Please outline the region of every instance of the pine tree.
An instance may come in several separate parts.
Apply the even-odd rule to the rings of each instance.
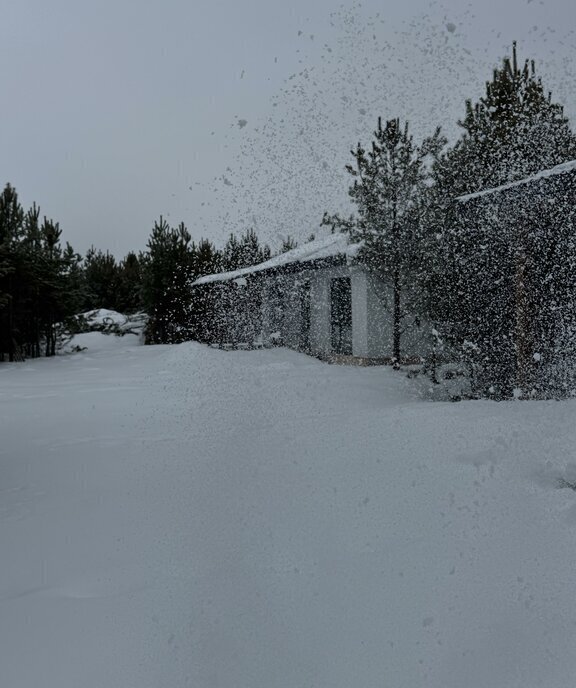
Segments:
[[[123,313],[133,314],[143,309],[142,298],[142,268],[140,260],[137,254],[131,252],[127,254],[118,267],[118,288],[116,302],[116,309]]]
[[[504,58],[501,68],[494,70],[492,81],[486,83],[485,95],[476,103],[466,102],[464,118],[458,123],[464,130],[462,137],[446,154],[439,167],[438,174],[445,190],[453,196],[474,192],[524,178],[539,171],[576,158],[576,141],[561,105],[552,101],[552,94],[546,92],[541,79],[536,73],[534,61],[526,59],[522,68],[518,66],[516,43],[513,43],[512,57]]]
[[[223,270],[223,260],[222,255],[210,241],[206,239],[201,239],[198,244],[196,251],[194,270],[196,276],[200,276],[214,274]]]
[[[18,195],[14,187],[7,183],[0,197],[0,243],[13,243],[17,241],[21,238],[25,213],[18,199]]]
[[[29,282],[33,295],[30,302],[32,316],[29,320],[31,327],[25,338],[28,356],[40,356],[40,343],[44,345],[44,356],[54,356],[56,352],[58,329],[69,317],[77,313],[82,303],[83,291],[80,267],[81,258],[68,243],[63,249],[60,242],[61,234],[59,223],[45,217],[39,229],[39,241],[34,241],[34,249],[28,252],[29,263],[32,267],[29,273]],[[35,225],[32,234],[37,234]]]
[[[231,232],[222,251],[221,261],[222,259],[221,269],[225,272],[237,270],[239,267],[245,267],[241,265],[240,252],[240,243],[237,237]]]
[[[67,241],[61,255],[61,272],[65,285],[65,290],[62,296],[63,307],[66,317],[72,316],[76,316],[81,310],[86,298],[86,287],[82,265],[82,256],[74,250]]]
[[[280,253],[284,253],[294,249],[298,247],[298,243],[292,236],[288,235],[284,239],[280,248]],[[313,239],[308,240],[314,240]]]
[[[233,271],[239,269],[256,265],[270,258],[271,254],[270,248],[266,245],[261,245],[254,229],[250,229],[238,238],[232,233],[229,237],[222,252],[222,263],[221,267],[223,271]]]
[[[116,310],[118,306],[118,299],[120,283],[120,268],[114,256],[107,251],[105,253],[91,245],[84,260],[84,272],[86,284],[87,299],[84,306],[85,310],[89,310],[101,308]]]
[[[240,267],[248,267],[262,263],[269,258],[271,254],[270,249],[267,245],[261,245],[259,240],[254,230],[249,228],[241,237],[239,248],[239,257]]]
[[[355,179],[348,192],[357,209],[358,215],[347,220],[336,216],[325,216],[322,222],[349,232],[353,241],[361,241],[363,246],[357,258],[392,288],[393,340],[392,348],[393,360],[401,360],[401,340],[403,320],[407,312],[415,309],[414,299],[420,290],[410,288],[417,282],[424,267],[422,252],[424,228],[421,221],[423,200],[428,176],[427,162],[429,157],[436,157],[444,144],[439,129],[418,147],[409,132],[408,122],[402,127],[398,119],[388,120],[384,126],[380,117],[370,150],[365,150],[360,143],[352,153],[356,165],[347,165],[346,169]]]
[[[19,291],[21,279],[21,257],[18,252],[18,244],[22,234],[24,218],[24,212],[19,202],[17,192],[9,183],[5,187],[0,197],[0,361],[6,353],[11,362],[19,355],[18,334],[18,305],[15,298]]]
[[[36,357],[41,355],[43,346],[44,355],[51,356],[56,353],[56,325],[73,313],[80,303],[78,257],[68,244],[65,250],[60,245],[61,230],[59,224],[45,218],[40,226],[40,209],[34,204],[25,214],[19,203],[16,191],[8,184],[0,198],[0,318],[0,359],[7,353],[10,360],[27,356]]]
[[[8,280],[8,275],[14,270],[7,252],[4,247],[0,244],[0,328],[2,325],[2,311],[7,308],[10,298],[7,286]],[[0,344],[0,357],[2,353],[2,349]]]
[[[551,349],[544,346],[540,327],[556,330],[563,325],[557,316],[566,309],[557,297],[565,291],[566,278],[558,264],[557,248],[563,245],[568,263],[571,250],[566,238],[568,213],[554,213],[551,203],[564,207],[563,193],[553,184],[546,186],[546,192],[559,197],[545,200],[541,188],[528,184],[516,192],[488,194],[470,203],[453,202],[461,194],[490,189],[528,176],[576,157],[576,140],[560,105],[553,102],[536,73],[534,62],[527,61],[519,69],[515,43],[511,58],[505,58],[477,104],[467,102],[461,138],[434,166],[433,202],[429,205],[428,224],[438,236],[436,260],[431,269],[429,311],[440,324],[445,338],[476,371],[475,384],[477,394],[510,395],[514,387],[530,389],[536,343],[550,357]]]
[[[218,324],[216,320],[217,290],[210,285],[191,288],[192,294],[192,306],[190,310],[190,321],[193,339],[203,342],[215,341]],[[194,278],[212,274],[222,271],[224,262],[221,254],[209,240],[203,238],[197,246],[194,267]]]
[[[148,242],[148,250],[142,262],[143,274],[142,294],[144,306],[149,318],[146,336],[148,343],[175,343],[183,341],[191,336],[191,283],[195,267],[196,248],[184,223],[180,223],[177,229],[171,228],[161,215],[159,220],[155,224]]]

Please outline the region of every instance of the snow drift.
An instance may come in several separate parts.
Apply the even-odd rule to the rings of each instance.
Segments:
[[[576,672],[576,580],[574,576],[576,525],[574,401],[430,403],[419,399],[412,382],[387,368],[358,369],[330,366],[285,349],[223,352],[192,343],[171,347],[121,347],[0,366],[0,552],[0,635],[2,684],[14,688],[93,688],[179,686],[239,688],[355,687],[458,688],[567,688]]]

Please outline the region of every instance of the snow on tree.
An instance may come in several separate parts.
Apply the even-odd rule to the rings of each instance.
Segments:
[[[398,362],[401,358],[401,338],[404,318],[409,313],[413,313],[420,296],[417,286],[421,272],[425,269],[424,237],[427,231],[422,221],[423,207],[429,176],[429,161],[437,157],[444,143],[439,129],[420,145],[415,145],[407,123],[402,127],[398,118],[390,120],[383,125],[380,117],[370,150],[364,149],[360,143],[352,153],[356,165],[347,165],[346,169],[354,179],[349,194],[357,209],[357,216],[346,220],[336,216],[325,215],[323,223],[349,232],[353,242],[362,242],[363,246],[357,258],[392,288],[393,340],[393,358]]]

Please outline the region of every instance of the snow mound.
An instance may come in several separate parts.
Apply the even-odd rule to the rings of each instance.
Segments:
[[[80,314],[78,317],[84,318],[86,321],[94,325],[104,325],[115,324],[120,325],[126,322],[126,316],[114,310],[99,308],[101,309],[96,309]]]
[[[123,334],[127,333],[140,334],[146,325],[147,317],[146,313],[139,313],[129,316],[113,310],[100,308],[85,312],[76,316],[76,320],[81,331],[110,331],[116,334]]]
[[[76,353],[87,350],[91,352],[102,351],[121,348],[128,346],[136,346],[141,345],[140,336],[136,334],[130,333],[120,336],[109,333],[94,331],[77,334],[71,337],[66,343],[62,345],[59,351],[60,354],[67,354]]]
[[[118,347],[124,338],[123,346],[133,346],[143,343],[143,334],[147,321],[147,315],[143,313],[134,314],[129,316],[110,309],[95,309],[76,315],[70,327],[63,327],[58,348],[58,354],[66,354],[75,353],[86,349],[99,351]]]

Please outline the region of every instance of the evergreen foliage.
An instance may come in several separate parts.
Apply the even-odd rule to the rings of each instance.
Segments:
[[[338,216],[325,215],[323,223],[348,232],[353,240],[363,242],[357,259],[364,264],[392,289],[391,306],[393,317],[393,358],[400,362],[403,320],[407,313],[414,311],[418,290],[413,289],[426,266],[424,251],[425,226],[421,222],[429,172],[426,162],[438,155],[444,143],[439,129],[418,147],[409,132],[408,122],[402,127],[398,119],[388,120],[383,127],[380,117],[371,147],[368,151],[359,143],[352,153],[356,165],[347,165],[346,169],[355,180],[348,192],[357,209],[357,217],[343,219]]]
[[[92,246],[87,252],[83,265],[84,293],[83,311],[101,308],[115,310],[122,313],[131,314],[141,311],[143,307],[142,296],[142,273],[141,258],[135,252],[129,252],[122,261],[117,261],[115,257],[107,251],[97,250]]]
[[[195,246],[187,229],[183,222],[174,230],[161,215],[153,229],[147,245],[148,251],[142,258],[143,279],[142,284],[142,293],[144,307],[149,316],[146,338],[148,343],[177,343],[190,338],[190,320],[191,298],[190,284],[195,273]]]
[[[63,248],[60,242],[61,231],[58,223],[45,217],[40,225],[40,210],[35,204],[25,213],[14,188],[8,183],[0,196],[0,359],[19,360],[27,356],[54,355],[56,351],[56,325],[73,314],[81,304],[82,296],[79,268],[80,258],[68,244]]]
[[[84,261],[84,269],[86,292],[86,299],[83,310],[89,310],[97,308],[101,308],[118,310],[119,270],[115,257],[107,251],[97,250],[93,245],[86,254]]]
[[[271,257],[270,247],[261,244],[253,229],[238,237],[231,235],[223,251],[218,251],[210,241],[203,239],[196,246],[183,222],[175,230],[161,217],[154,225],[146,251],[137,256],[133,251],[120,262],[109,252],[90,247],[84,260],[67,244],[62,247],[60,225],[46,218],[40,223],[40,210],[35,204],[25,212],[13,187],[8,184],[0,196],[0,359],[19,360],[27,356],[52,355],[56,353],[57,336],[63,324],[72,332],[76,326],[70,318],[82,312],[103,308],[131,314],[145,309],[150,315],[146,331],[146,343],[172,343],[194,338],[207,342],[217,332],[217,339],[232,330],[235,316],[246,319],[231,301],[225,318],[215,316],[224,300],[230,298],[216,290],[191,290],[191,282],[200,275],[257,264]],[[259,306],[259,291],[251,287],[243,292],[245,304],[254,312]]]
[[[194,307],[195,335],[200,341],[224,343],[230,343],[233,347],[239,342],[253,342],[259,331],[261,300],[261,291],[258,279],[249,277],[247,279],[205,285],[194,288]],[[233,271],[262,263],[272,257],[268,244],[261,245],[255,231],[250,229],[238,238],[232,233],[216,262],[219,268],[208,271],[198,267],[197,274],[201,275],[221,271]]]
[[[191,288],[191,298],[193,302],[193,307],[190,311],[190,323],[192,338],[202,342],[208,342],[213,341],[215,325],[216,294],[213,289],[205,288]],[[201,239],[196,249],[195,270],[195,277],[205,275],[214,274],[221,271],[222,257],[211,242],[205,239]]]
[[[140,256],[133,252],[129,252],[122,261],[118,264],[118,284],[116,304],[116,310],[122,313],[131,314],[141,311],[143,307],[142,296],[142,268]]]
[[[249,229],[239,238],[231,233],[222,252],[221,267],[222,271],[233,271],[242,268],[258,264],[267,260],[271,257],[271,253],[270,248],[266,245],[261,245],[257,236],[253,229]]]
[[[285,253],[298,247],[298,243],[292,236],[288,235],[283,239],[283,241],[280,249],[280,253]],[[314,236],[313,234],[309,241],[313,240]]]
[[[537,76],[534,61],[526,59],[522,68],[518,66],[516,47],[514,42],[511,58],[504,58],[501,68],[494,70],[492,81],[486,83],[485,95],[476,103],[466,102],[464,118],[458,124],[465,130],[457,143],[447,151],[437,167],[436,178],[441,190],[451,197],[474,192],[525,178],[541,170],[550,168],[565,161],[576,158],[576,139],[560,104],[553,102],[551,93],[545,90],[541,77]]]
[[[572,211],[575,184],[567,176],[551,182],[535,181],[500,192],[488,193],[464,204],[453,200],[460,194],[494,188],[576,158],[576,140],[560,105],[553,102],[535,71],[534,63],[527,60],[522,69],[518,68],[515,44],[511,60],[507,57],[486,86],[486,95],[474,105],[467,101],[463,137],[435,163],[427,213],[429,230],[437,239],[425,290],[428,295],[427,311],[442,333],[443,340],[474,370],[475,394],[505,397],[520,389],[522,394],[547,395],[543,378],[544,360],[549,369],[560,332],[571,328],[573,250],[570,237],[576,228]],[[535,374],[534,357],[541,361],[540,373]]]

